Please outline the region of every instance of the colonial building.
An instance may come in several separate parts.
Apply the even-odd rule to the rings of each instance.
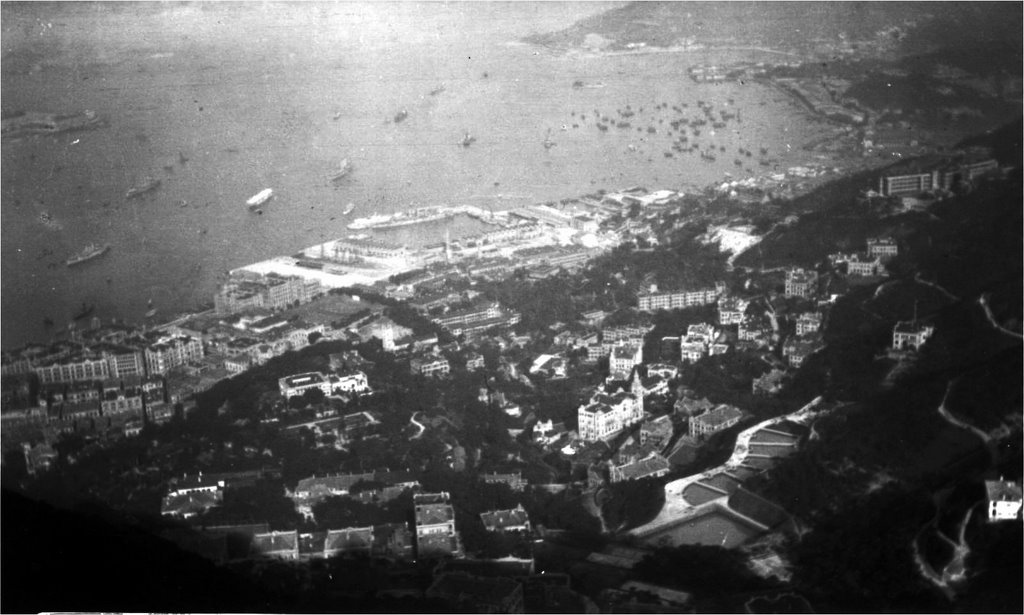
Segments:
[[[664,457],[657,453],[650,453],[647,457],[619,465],[610,465],[609,470],[610,482],[618,482],[626,480],[636,480],[644,478],[663,476],[669,472],[671,465]]]
[[[816,291],[818,276],[817,272],[805,270],[801,268],[794,268],[786,271],[785,286],[785,296],[790,297],[812,298]]]
[[[743,415],[742,411],[732,406],[721,404],[712,410],[691,418],[689,422],[689,435],[695,438],[707,436],[728,428],[738,423]]]
[[[719,324],[723,325],[738,324],[743,321],[746,311],[749,306],[749,301],[735,297],[722,297],[718,302]]]
[[[515,531],[522,532],[529,532],[531,527],[528,514],[521,504],[515,508],[507,510],[499,510],[480,513],[480,517],[486,530],[490,531],[511,532]]]
[[[847,262],[847,273],[852,276],[869,277],[884,275],[886,271],[880,256],[869,256],[865,257],[859,254],[853,254]]]
[[[410,362],[410,369],[413,374],[418,374],[426,376],[446,376],[450,371],[450,366],[448,360],[442,357],[427,356],[427,357],[414,358]]]
[[[716,302],[720,294],[725,290],[720,285],[715,288],[706,288],[694,290],[659,291],[655,290],[638,294],[638,311],[651,312],[663,309],[668,310],[710,304]]]
[[[799,315],[796,321],[796,332],[798,336],[804,336],[819,331],[822,323],[822,317],[820,313],[814,312],[807,312]]]
[[[461,555],[461,546],[455,527],[455,515],[448,492],[416,494],[413,497],[416,531],[416,551],[419,558],[453,555]]]
[[[638,344],[623,344],[612,349],[609,360],[609,371],[612,378],[618,380],[624,380],[628,378],[633,368],[642,362],[642,346]]]
[[[644,415],[642,386],[638,378],[634,376],[631,387],[631,393],[620,390],[613,394],[609,394],[602,391],[595,393],[587,404],[581,406],[578,410],[578,431],[580,439],[585,442],[601,440],[628,426],[643,420]]]
[[[280,378],[278,382],[281,395],[288,399],[295,396],[301,396],[310,390],[317,389],[323,392],[325,396],[331,395],[331,383],[321,372],[309,372]]]
[[[893,340],[892,345],[894,350],[904,350],[910,348],[917,350],[927,341],[934,332],[934,327],[917,321],[900,321],[895,326],[893,332]]]
[[[148,375],[160,375],[165,374],[172,369],[203,358],[204,352],[202,341],[198,338],[186,335],[162,337],[145,349],[145,357]]]
[[[898,245],[895,239],[891,237],[877,237],[867,239],[867,254],[872,257],[880,257],[884,260],[898,255],[899,250]]]

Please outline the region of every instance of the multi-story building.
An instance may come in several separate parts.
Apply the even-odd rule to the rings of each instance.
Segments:
[[[941,174],[938,170],[924,172],[885,176],[879,177],[879,187],[878,192],[883,195],[888,196],[913,195],[939,188],[943,185]]]
[[[449,374],[450,370],[450,365],[447,359],[443,357],[425,356],[426,357],[413,358],[410,362],[410,369],[413,374],[418,374],[426,376],[445,376]]]
[[[104,416],[129,413],[136,415],[141,415],[143,411],[143,394],[140,380],[136,377],[123,381],[116,379],[109,379],[103,383],[103,394],[101,404],[101,409]]]
[[[111,378],[119,378],[127,376],[143,376],[147,373],[144,352],[140,349],[129,346],[107,343],[92,345],[93,350],[98,352],[108,361],[108,370]]]
[[[610,354],[609,363],[609,368],[610,374],[613,379],[622,380],[628,378],[633,368],[642,362],[642,346],[637,344],[623,344],[613,348]]]
[[[680,357],[682,361],[695,362],[707,355],[708,349],[707,343],[700,339],[695,339],[683,338],[680,344]]]
[[[486,483],[490,484],[501,483],[506,484],[514,491],[523,491],[528,483],[522,477],[521,472],[507,473],[496,473],[484,474],[479,477]]]
[[[644,421],[641,427],[639,437],[641,446],[645,446],[657,451],[662,451],[672,438],[673,434],[673,427],[670,415],[664,415],[655,419]]]
[[[184,335],[162,337],[145,349],[145,357],[148,375],[162,375],[174,368],[203,358],[204,352],[202,341],[197,338]]]
[[[818,280],[818,272],[805,270],[801,268],[794,268],[786,271],[785,288],[785,295],[788,297],[795,297],[810,298],[815,294]]]
[[[609,478],[612,483],[628,480],[638,480],[643,478],[663,476],[669,472],[671,465],[664,457],[656,452],[652,452],[645,458],[630,461],[619,465],[613,464],[609,465]]]
[[[720,284],[718,287],[693,290],[659,291],[654,290],[638,294],[638,311],[651,312],[663,309],[670,310],[715,303],[724,289]]]
[[[814,312],[806,312],[797,317],[796,324],[796,332],[798,336],[807,335],[819,331],[822,323],[822,317],[820,313]]]
[[[230,314],[260,308],[281,309],[297,303],[306,303],[321,295],[323,291],[319,281],[315,279],[308,279],[297,276],[284,276],[272,272],[265,275],[244,270],[240,270],[232,273],[228,281],[219,288],[214,297],[215,312],[219,314]]]
[[[723,325],[740,324],[743,320],[747,309],[749,305],[749,301],[735,297],[724,297],[718,300],[719,323]]]
[[[404,266],[408,264],[409,256],[408,250],[405,246],[394,244],[377,239],[353,236],[339,239],[326,243],[324,249],[330,259],[346,263],[357,262],[367,259],[398,266]],[[312,257],[318,257],[318,253],[306,254]]]
[[[480,517],[486,530],[494,532],[529,532],[531,527],[527,511],[520,505],[513,509],[489,511],[480,513]]]
[[[988,480],[985,482],[987,501],[988,518],[990,522],[1021,519],[1023,498],[1021,484],[1011,481],[1000,480],[996,481]]]
[[[743,415],[742,411],[730,405],[722,404],[713,409],[694,417],[689,420],[689,435],[694,438],[703,437],[728,428],[738,423]]]
[[[342,554],[370,554],[374,541],[374,526],[367,526],[328,530],[324,542],[323,557],[330,558]]]
[[[871,277],[884,275],[885,269],[880,256],[865,256],[858,254],[853,254],[847,262],[847,273],[852,276]]]
[[[108,361],[101,356],[87,354],[59,359],[49,364],[37,365],[34,369],[41,383],[73,382],[80,381],[101,381],[110,377],[110,367]]]
[[[280,394],[287,399],[296,396],[300,396],[313,389],[317,389],[323,392],[326,397],[332,393],[330,380],[319,372],[309,372],[290,376],[278,379]]]
[[[367,377],[362,371],[352,371],[340,374],[335,378],[331,379],[330,386],[333,392],[354,393],[364,393],[370,390]]]
[[[898,255],[899,250],[897,242],[893,237],[883,237],[869,238],[867,241],[867,252],[869,256],[880,257],[884,260]]]
[[[641,324],[635,325],[622,325],[614,327],[610,327],[602,329],[601,338],[604,343],[625,342],[633,342],[642,344],[644,336],[653,329],[653,325]]]
[[[624,428],[643,420],[644,416],[644,399],[640,379],[634,375],[630,393],[619,389],[614,395],[600,391],[590,398],[588,403],[578,408],[578,431],[580,439],[585,442],[592,442],[606,438]]]
[[[434,493],[414,494],[413,499],[415,515],[416,537],[416,551],[419,558],[444,556],[461,554],[461,547],[455,525],[455,512],[450,502],[450,495],[446,492]]]
[[[257,556],[285,560],[298,560],[300,556],[299,547],[300,543],[298,530],[289,531],[274,531],[254,534],[251,543],[253,553]]]
[[[712,325],[705,323],[693,324],[688,326],[686,336],[687,341],[700,341],[706,344],[712,344],[717,336],[717,332]]]
[[[894,326],[892,347],[896,350],[903,350],[909,348],[917,350],[927,341],[934,332],[934,327],[918,321],[900,321]]]

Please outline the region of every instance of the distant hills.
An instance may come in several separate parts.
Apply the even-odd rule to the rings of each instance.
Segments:
[[[1020,47],[1021,4],[1015,3],[924,2],[636,2],[580,21],[565,30],[528,37],[528,43],[563,48],[582,47],[588,35],[596,35],[608,41],[612,49],[641,44],[654,47],[671,47],[687,39],[706,44],[729,43],[785,49],[801,49],[817,43],[840,43],[844,41],[874,41],[885,47],[896,45],[899,51],[909,54],[927,53],[944,46],[970,50],[981,41],[1006,41]],[[878,51],[876,46],[861,48],[866,52]]]

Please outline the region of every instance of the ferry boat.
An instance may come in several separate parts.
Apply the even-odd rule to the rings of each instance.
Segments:
[[[272,198],[273,192],[271,188],[266,188],[247,200],[246,203],[250,210],[257,210],[264,204]]]
[[[125,199],[132,199],[152,191],[161,185],[161,180],[152,178],[148,178],[145,182],[137,186],[131,188],[126,192]]]
[[[72,266],[98,257],[106,253],[110,248],[110,244],[97,245],[99,244],[89,244],[80,252],[68,258],[65,263],[69,266]]]

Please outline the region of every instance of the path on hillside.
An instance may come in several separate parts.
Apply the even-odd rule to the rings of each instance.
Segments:
[[[1022,335],[1004,327],[995,319],[988,302],[988,293],[985,293],[979,296],[978,301],[991,325],[1002,333],[1009,335],[1019,340],[1024,340],[1024,335]]]
[[[421,437],[425,431],[426,427],[421,423],[420,423],[414,418],[418,412],[414,412],[410,418],[410,423],[414,425],[419,428],[419,432],[408,439],[412,440],[417,439]]]
[[[915,282],[934,288],[953,301],[958,301],[960,298],[936,283],[927,281],[921,278],[920,272],[916,272],[914,278]]]

